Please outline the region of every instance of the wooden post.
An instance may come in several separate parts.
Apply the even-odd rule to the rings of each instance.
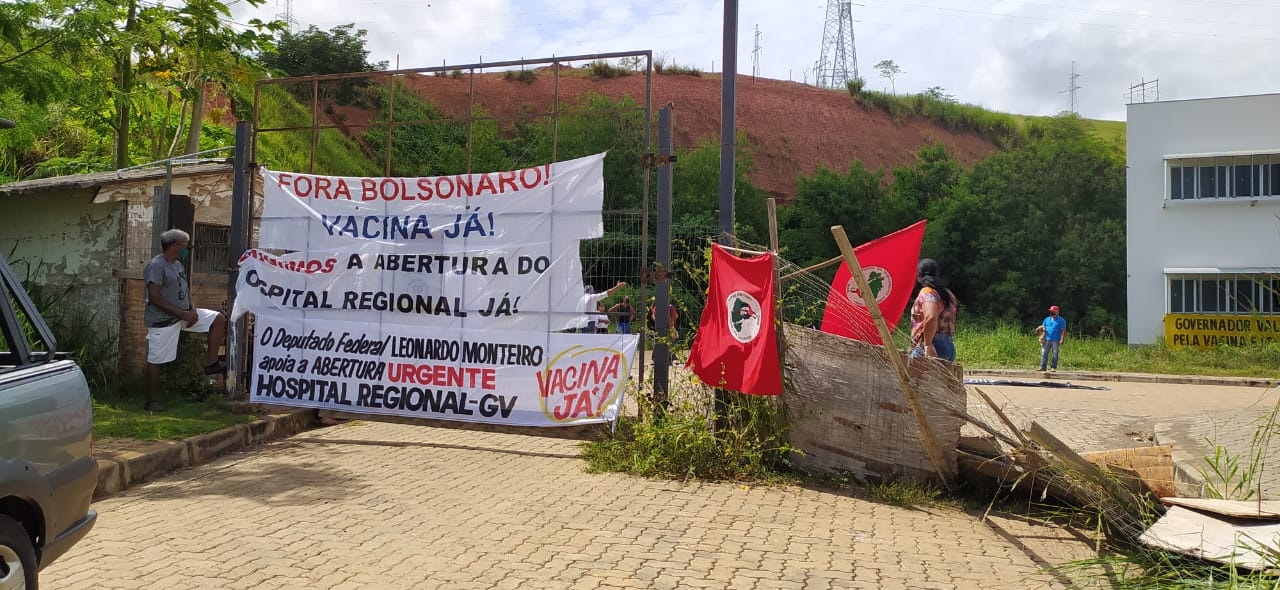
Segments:
[[[778,303],[781,299],[781,285],[779,264],[777,255],[779,242],[776,212],[776,202],[775,198],[768,198],[767,203],[767,208],[769,232],[769,247],[773,257],[773,272],[772,277],[774,294],[775,334],[778,351],[778,357],[780,372],[785,372],[785,340],[783,330],[783,317]]]
[[[955,467],[946,463],[927,417],[924,412],[917,393],[911,382],[906,366],[899,351],[893,345],[891,334],[864,274],[861,266],[842,226],[836,225],[830,229],[839,246],[845,261],[848,265],[861,293],[865,294],[863,300],[880,334],[885,351],[890,363],[895,369],[902,389],[909,402],[917,421],[921,442],[924,447],[944,485],[950,489],[955,473]]]

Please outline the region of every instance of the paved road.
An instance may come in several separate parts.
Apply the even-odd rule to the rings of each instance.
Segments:
[[[1108,391],[1002,386],[978,386],[1006,409],[1012,420],[1020,426],[1034,419],[1080,452],[1149,445],[1154,443],[1175,445],[1175,458],[1194,473],[1205,466],[1203,458],[1213,452],[1206,439],[1222,446],[1234,454],[1244,455],[1249,453],[1251,439],[1262,418],[1280,402],[1280,389],[1238,386],[1072,381],[1077,384],[1109,387]],[[1280,500],[1280,466],[1263,471],[1261,478],[1263,497]],[[1267,456],[1280,457],[1280,438],[1280,434],[1269,441]],[[970,410],[980,415],[986,408],[975,394],[969,398]]]
[[[958,510],[900,508],[831,492],[793,487],[749,487],[726,483],[684,483],[585,473],[574,442],[489,433],[358,422],[319,430],[172,475],[96,504],[101,519],[92,534],[43,575],[47,587],[65,590],[109,588],[723,588],[745,589],[784,588],[1062,588],[1067,581],[1042,572],[1042,567],[1089,556],[1087,543],[1061,529],[1001,516],[986,522]]]

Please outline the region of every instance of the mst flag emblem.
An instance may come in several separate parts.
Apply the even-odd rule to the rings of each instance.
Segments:
[[[758,336],[760,329],[760,304],[753,296],[742,291],[734,291],[725,301],[730,320],[729,331],[736,340],[743,343],[747,343],[753,340]]]
[[[782,394],[783,386],[774,317],[773,256],[767,253],[751,258],[741,258],[713,243],[707,300],[686,364],[707,385],[751,394],[772,395]]]
[[[892,276],[885,268],[877,266],[864,267],[863,271],[869,285],[874,294],[877,303],[881,304],[891,295],[893,283]],[[850,302],[855,305],[866,307],[856,281],[848,281],[846,285],[846,294]]]

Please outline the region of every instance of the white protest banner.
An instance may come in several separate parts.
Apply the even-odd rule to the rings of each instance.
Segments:
[[[351,322],[258,314],[253,344],[250,402],[360,413],[526,426],[563,426],[614,421],[620,412],[637,345],[637,336],[442,329],[426,331],[412,326]]]
[[[557,330],[570,326],[588,310],[577,243],[556,242],[537,246],[492,248],[444,254],[398,253],[396,247],[372,243],[356,247],[276,256],[260,250],[249,250],[242,255],[232,319],[238,319],[245,311],[380,323],[387,322],[434,327],[501,329]]]
[[[513,171],[416,178],[392,177],[336,177],[263,170],[263,206],[258,247],[305,251],[350,245],[353,241],[371,241],[397,245],[410,252],[445,252],[449,243],[462,243],[469,249],[597,238],[603,235],[603,153],[577,159]]]

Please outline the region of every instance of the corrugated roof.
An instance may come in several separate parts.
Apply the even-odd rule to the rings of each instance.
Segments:
[[[159,179],[163,179],[167,173],[163,167],[155,168],[68,175],[21,181],[0,186],[0,198],[22,194],[46,192],[60,190],[96,189],[105,185]],[[172,169],[173,177],[183,177],[219,173],[228,173],[233,169],[229,163],[215,162],[176,166]]]

